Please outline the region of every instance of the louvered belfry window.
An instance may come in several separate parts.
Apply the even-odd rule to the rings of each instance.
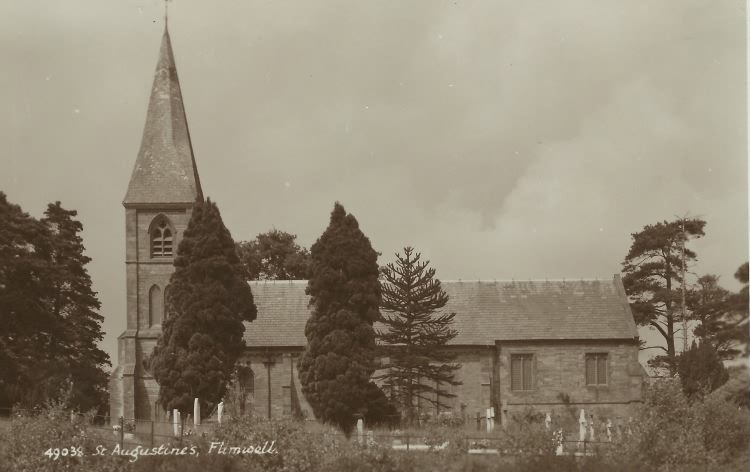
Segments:
[[[533,356],[528,354],[522,355],[511,355],[511,387],[513,391],[532,391],[532,364]]]
[[[173,253],[173,239],[171,230],[170,230],[166,221],[162,219],[152,231],[152,257],[171,257]]]
[[[586,354],[586,381],[587,385],[607,385],[607,354]]]

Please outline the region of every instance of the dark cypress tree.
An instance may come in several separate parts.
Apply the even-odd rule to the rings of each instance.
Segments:
[[[178,409],[183,415],[192,412],[194,398],[200,398],[202,416],[209,415],[224,395],[236,363],[244,348],[244,321],[251,322],[257,317],[257,311],[250,288],[244,280],[242,267],[235,250],[235,245],[230,233],[223,223],[218,207],[209,200],[196,202],[187,228],[177,250],[167,303],[169,316],[163,321],[162,332],[150,357],[144,361],[144,367],[153,374],[160,387],[159,402],[166,410]]]
[[[699,347],[693,340],[691,348],[681,354],[678,358],[678,372],[685,394],[689,397],[699,396],[713,391],[725,384],[729,378],[728,372],[715,349],[710,342],[702,342]]]
[[[373,324],[379,316],[380,289],[378,279],[377,252],[373,249],[369,240],[362,232],[354,216],[346,213],[344,207],[337,202],[331,214],[330,225],[311,248],[310,277],[306,291],[311,297],[310,303],[312,311],[305,330],[308,343],[298,363],[302,391],[318,419],[338,426],[348,433],[356,421],[354,415],[368,415],[368,403],[375,403],[379,395],[370,379],[375,367],[375,345]]]
[[[65,210],[59,201],[49,205],[41,222],[48,227],[51,235],[51,244],[48,256],[50,263],[48,292],[46,298],[47,308],[53,317],[64,322],[64,330],[57,335],[58,348],[55,352],[67,361],[65,372],[72,382],[72,406],[84,411],[96,408],[101,415],[108,409],[109,394],[108,389],[109,374],[103,369],[111,366],[108,354],[99,348],[98,344],[103,338],[101,327],[104,317],[98,313],[101,305],[92,288],[92,281],[85,267],[92,259],[84,255],[85,248],[80,234],[83,229],[82,224],[73,218],[78,215],[76,210]]]
[[[454,373],[461,365],[448,363],[456,357],[445,351],[446,344],[459,333],[451,328],[456,313],[440,313],[450,299],[443,290],[433,268],[428,269],[429,261],[420,262],[420,253],[413,255],[413,248],[405,247],[403,257],[396,253],[396,262],[387,264],[383,272],[381,309],[383,313],[381,321],[388,330],[377,333],[382,355],[389,358],[390,364],[377,378],[383,381],[384,392],[403,406],[409,424],[413,422],[415,404],[425,403],[444,409],[449,408],[445,401],[456,396],[450,393],[450,386],[462,385],[454,379]]]

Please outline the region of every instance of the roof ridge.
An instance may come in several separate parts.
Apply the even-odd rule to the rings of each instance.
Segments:
[[[614,277],[608,277],[600,278],[592,277],[590,278],[563,278],[559,279],[555,278],[535,279],[526,279],[522,278],[518,279],[457,279],[441,280],[441,283],[526,283],[530,282],[534,283],[559,282],[581,282],[610,281],[614,280]]]

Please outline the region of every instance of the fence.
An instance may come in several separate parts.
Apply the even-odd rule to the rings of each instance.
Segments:
[[[158,447],[162,445],[168,445],[181,446],[186,439],[192,436],[204,434],[210,434],[217,425],[216,421],[210,419],[199,425],[195,425],[185,419],[177,423],[173,421],[157,421],[136,419],[116,418],[98,415],[88,416],[80,414],[71,413],[71,419],[75,417],[80,418],[86,417],[90,423],[86,426],[86,433],[93,439],[99,440],[113,445],[118,444],[122,448],[128,446]],[[16,415],[34,416],[44,414],[47,410],[13,409],[0,409],[0,428],[12,428],[12,417]]]
[[[356,432],[351,436],[334,430],[325,432],[310,430],[305,432],[325,439],[336,438],[356,441],[362,445],[377,445],[405,451],[425,451],[457,448],[471,454],[518,455],[517,447],[512,446],[518,439],[513,432],[500,429],[483,433],[481,427],[478,434],[460,434],[462,430],[466,433],[466,428],[449,428],[443,431],[420,429],[365,431],[363,423],[359,421]],[[87,416],[86,431],[90,438],[112,445],[118,444],[121,449],[130,446],[157,447],[161,446],[182,447],[184,442],[201,435],[211,436],[218,423],[211,419],[199,425],[195,425],[187,421],[159,421],[117,418],[106,416]],[[581,436],[577,439],[567,439],[560,428],[556,432],[547,421],[546,435],[559,454],[592,455],[613,444],[611,435],[604,441],[596,441],[589,430],[579,432]],[[12,427],[11,420],[15,414],[34,415],[43,414],[46,410],[13,410],[0,410],[0,427]],[[467,425],[473,430],[473,421]],[[477,424],[484,418],[477,418]]]

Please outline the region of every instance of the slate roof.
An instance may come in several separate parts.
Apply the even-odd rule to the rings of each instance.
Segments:
[[[451,299],[443,311],[456,312],[455,325],[458,335],[450,344],[456,345],[490,345],[497,341],[587,339],[594,340],[633,340],[638,334],[619,275],[610,280],[464,281],[442,281],[442,287]],[[249,282],[259,311],[255,321],[246,325],[245,341],[249,347],[278,346],[306,346],[304,328],[309,314],[308,297],[305,293],[306,281]]]
[[[156,203],[193,203],[197,197],[203,197],[193,151],[169,34],[165,28],[153,83],[141,145],[123,204]]]

